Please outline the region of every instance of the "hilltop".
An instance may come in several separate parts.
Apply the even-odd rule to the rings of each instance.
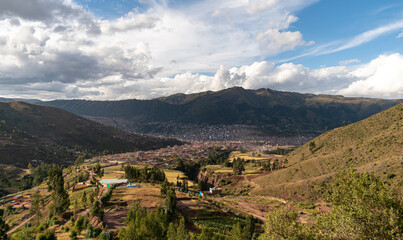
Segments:
[[[249,126],[258,126],[260,134],[267,135],[284,135],[293,136],[305,134],[315,136],[328,129],[332,129],[341,126],[343,121],[350,123],[364,119],[372,115],[395,105],[403,100],[394,100],[359,98],[348,98],[340,96],[305,94],[276,91],[268,89],[248,90],[238,87],[215,92],[211,91],[193,94],[176,94],[171,96],[147,100],[98,101],[76,100],[58,100],[41,103],[46,105],[58,107],[68,111],[114,125],[121,128],[133,130],[144,133],[159,133],[173,131],[172,128],[178,131],[184,126],[193,127],[215,125],[230,125],[243,124]]]
[[[67,164],[75,159],[77,152],[85,150],[94,153],[98,153],[106,151],[112,153],[124,152],[138,150],[146,150],[159,148],[182,143],[178,141],[170,139],[163,139],[130,133],[108,126],[106,126],[57,108],[30,104],[23,102],[0,102],[0,149],[1,163],[6,164],[10,164],[22,167],[26,167],[28,162],[41,160],[45,162],[57,162],[63,164]]]
[[[253,191],[254,194],[274,195],[292,198],[302,198],[311,197],[321,191],[320,183],[332,176],[337,172],[347,169],[351,167],[357,169],[361,172],[374,172],[379,178],[392,184],[393,188],[402,194],[403,188],[402,184],[403,180],[401,173],[403,172],[403,104],[399,104],[391,108],[361,121],[329,131],[302,146],[291,153],[287,157],[288,164],[285,168],[264,176],[254,179],[254,182],[260,186]]]

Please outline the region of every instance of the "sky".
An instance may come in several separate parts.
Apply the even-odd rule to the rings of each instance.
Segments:
[[[193,93],[211,90],[215,91],[236,86],[248,89],[270,88],[276,90],[320,94],[332,94],[352,97],[403,98],[403,2],[398,0],[192,0],[0,0],[0,97],[25,98],[46,100],[57,99],[87,99],[94,100],[149,99],[179,93]]]

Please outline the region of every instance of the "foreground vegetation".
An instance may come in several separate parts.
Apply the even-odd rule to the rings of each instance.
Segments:
[[[344,172],[338,174],[330,189],[326,198],[332,207],[331,211],[319,215],[316,222],[311,226],[306,225],[298,221],[299,214],[294,210],[284,208],[273,211],[267,216],[267,221],[265,225],[265,232],[259,239],[401,239],[403,236],[403,221],[401,217],[403,213],[403,205],[401,199],[399,199],[392,193],[387,185],[372,174],[365,173],[361,174],[351,169],[350,171]]]

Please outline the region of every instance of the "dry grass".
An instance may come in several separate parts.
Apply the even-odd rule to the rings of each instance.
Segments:
[[[258,153],[262,156],[258,157],[256,152],[256,156],[252,156],[253,154],[253,152],[250,152],[242,153],[239,151],[233,151],[230,155],[229,159],[230,159],[231,162],[234,158],[238,158],[239,157],[245,159],[245,161],[250,160],[257,160],[259,161],[264,160],[268,160],[273,158],[274,157],[282,157],[277,155]]]
[[[164,170],[165,174],[167,178],[170,183],[176,184],[177,180],[178,175],[179,177],[180,178],[187,178],[187,176],[182,172],[177,170],[165,169]],[[189,186],[194,186],[194,182],[193,182],[189,180],[188,183]]]
[[[398,156],[403,156],[403,104],[400,104],[390,109],[382,112],[362,121],[343,127],[332,130],[323,134],[314,140],[316,148],[310,152],[308,143],[291,153],[287,157],[289,161],[288,168],[275,171],[270,174],[252,180],[263,188],[261,189],[256,189],[254,193],[265,194],[279,194],[285,196],[285,193],[290,194],[289,197],[293,198],[293,195],[304,198],[316,194],[308,189],[312,184],[323,180],[327,177],[350,167],[356,168],[362,171],[374,172],[378,177],[391,183],[393,188],[399,189],[402,194],[403,168]]]
[[[129,205],[138,200],[139,200],[141,205],[148,208],[156,208],[163,205],[164,201],[164,197],[161,196],[160,188],[156,186],[149,184],[143,184],[143,187],[139,188],[118,188],[114,189],[111,200],[110,199],[111,204],[120,204],[124,202]]]

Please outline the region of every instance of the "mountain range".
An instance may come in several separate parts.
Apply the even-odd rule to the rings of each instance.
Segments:
[[[112,124],[118,127],[143,133],[155,132],[158,127],[162,132],[168,123],[182,125],[190,124],[195,126],[214,125],[228,125],[241,124],[258,126],[262,134],[269,135],[312,135],[316,136],[328,129],[332,129],[340,126],[344,123],[350,123],[358,121],[396,105],[403,100],[394,100],[363,98],[348,98],[343,96],[306,94],[276,91],[268,89],[248,90],[239,87],[235,87],[215,92],[211,91],[193,94],[180,94],[148,100],[97,101],[79,100],[59,100],[43,102],[41,104],[60,108],[76,114],[92,118]]]

